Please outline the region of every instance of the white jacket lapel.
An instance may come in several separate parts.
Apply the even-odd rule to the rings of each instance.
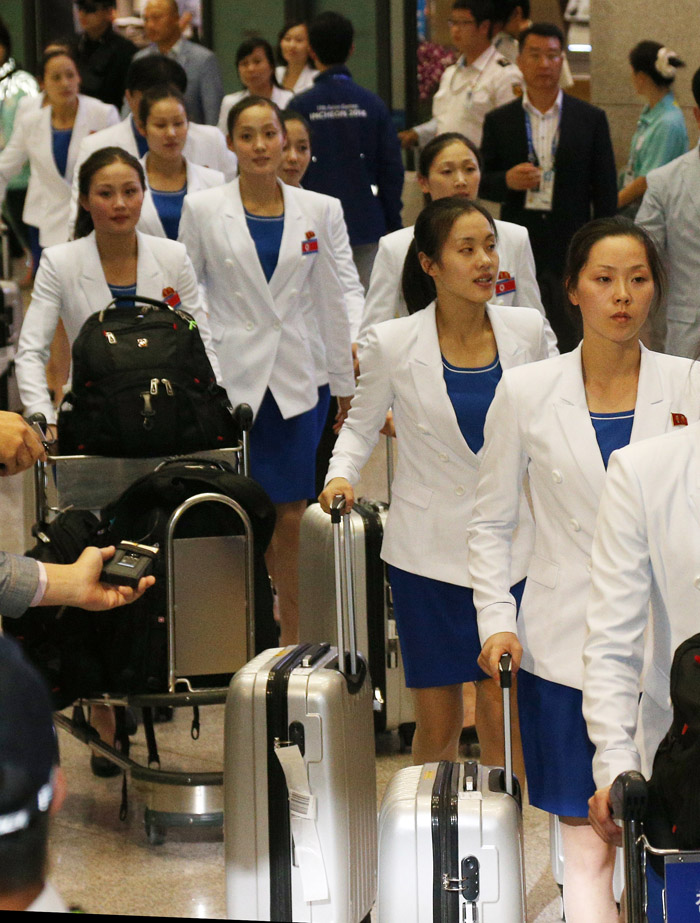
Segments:
[[[152,250],[147,238],[142,233],[137,232],[138,249],[137,258],[137,282],[136,286],[137,294],[160,300],[163,300],[164,278],[163,271]]]
[[[305,239],[305,231],[311,231],[318,232],[318,228],[305,227],[306,218],[290,186],[280,182],[284,200],[284,225],[277,264],[269,284],[270,290],[273,298],[276,302],[284,292],[292,276],[297,271],[299,259],[315,259],[313,256],[301,257],[301,251],[302,243]]]
[[[233,257],[230,264],[235,274],[245,276],[249,287],[255,291],[255,298],[264,300],[273,313],[275,308],[268,284],[259,259],[255,245],[247,226],[245,212],[240,195],[239,180],[237,179],[225,186],[224,201],[222,206],[224,214],[223,225]]]
[[[87,110],[90,104],[81,94],[78,98],[78,107],[74,123],[69,146],[67,158],[66,176],[72,179],[80,145],[87,133],[82,130],[88,118],[88,114]]]
[[[83,239],[81,247],[79,259],[76,263],[76,271],[88,308],[83,321],[91,314],[104,308],[111,300],[111,293],[105,277],[99,256],[94,231],[90,235]]]
[[[673,411],[670,398],[665,395],[663,385],[657,364],[652,353],[641,344],[641,360],[634,420],[630,441],[634,442],[657,435],[666,431],[670,428],[670,416]]]
[[[497,308],[487,303],[486,309],[496,342],[499,359],[502,368],[505,369],[522,364],[525,347],[516,337],[513,332],[504,321]]]

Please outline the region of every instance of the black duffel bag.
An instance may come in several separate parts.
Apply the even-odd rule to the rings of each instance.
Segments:
[[[240,434],[227,393],[217,383],[196,322],[189,314],[164,302],[136,295],[119,298],[87,319],[74,342],[72,350],[72,388],[63,400],[58,415],[59,452],[63,455],[86,454],[119,457],[153,457],[235,446],[239,442]]]

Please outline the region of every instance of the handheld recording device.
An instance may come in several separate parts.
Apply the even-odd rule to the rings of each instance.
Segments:
[[[152,571],[159,552],[158,545],[150,546],[128,541],[121,541],[117,547],[115,554],[103,567],[100,578],[102,582],[113,585],[137,588],[139,582],[142,577],[149,575]]]

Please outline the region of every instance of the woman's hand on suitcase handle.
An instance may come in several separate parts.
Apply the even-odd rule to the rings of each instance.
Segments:
[[[396,438],[396,434],[393,417],[393,412],[390,408],[386,415],[384,426],[380,429],[380,434],[394,438]]]
[[[353,507],[354,501],[354,491],[352,485],[344,478],[338,477],[330,480],[319,496],[318,499],[322,508],[326,513],[330,514],[331,510],[331,504],[335,496],[343,496],[345,499],[345,505],[342,511],[344,513],[349,513]]]
[[[74,564],[68,565],[45,564],[48,581],[44,596],[39,605],[69,605],[92,611],[106,611],[133,602],[155,583],[153,575],[142,578],[136,590],[128,587],[108,585],[99,581],[104,563],[115,554],[115,546],[105,548],[87,547]]]
[[[611,785],[597,790],[588,802],[589,810],[589,820],[596,833],[605,842],[617,846],[622,846],[622,831],[613,818],[613,812],[610,794]]]
[[[505,653],[510,653],[512,658],[511,668],[514,675],[519,668],[523,650],[516,634],[509,632],[496,632],[488,638],[482,648],[478,661],[479,667],[498,683],[500,682],[499,669],[499,663],[501,656]]]

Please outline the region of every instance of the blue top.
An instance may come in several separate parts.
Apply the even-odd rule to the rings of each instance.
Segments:
[[[187,183],[181,189],[173,192],[169,191],[157,191],[151,188],[152,198],[167,237],[172,240],[177,240],[184,198],[187,193]]]
[[[442,357],[444,376],[448,394],[453,406],[461,432],[470,449],[476,454],[482,448],[484,440],[484,427],[486,416],[494,396],[496,388],[503,374],[498,355],[494,361],[486,367],[474,368],[460,368],[452,366]]]
[[[634,420],[634,410],[613,413],[590,413],[591,420],[595,431],[596,437],[606,469],[608,465],[609,457],[612,452],[629,444]]]
[[[137,129],[135,123],[132,118],[131,123],[132,132],[137,145],[139,158],[142,158],[149,150],[149,146],[147,140]]]
[[[52,141],[53,155],[58,171],[61,176],[65,177],[67,168],[68,150],[70,145],[72,134],[72,129],[60,130],[52,127]]]
[[[136,296],[136,284],[129,286],[124,286],[108,285],[113,299],[119,299],[125,296]],[[134,302],[127,302],[130,304]]]
[[[277,265],[284,226],[284,215],[276,217],[270,216],[259,216],[253,215],[246,210],[245,212],[248,229],[255,245],[260,263],[268,283],[271,279]]]
[[[341,199],[351,245],[356,246],[378,241],[380,237],[402,227],[401,210],[404,172],[400,146],[390,112],[378,96],[356,83],[346,65],[333,65],[315,78],[313,87],[295,97],[291,106],[310,121],[313,156],[303,180],[304,188]]]
[[[669,91],[654,107],[645,106],[640,116],[631,142],[629,159],[623,179],[625,185],[635,178],[647,175],[650,170],[662,166],[687,152],[689,146],[684,114],[676,103],[673,93]]]

